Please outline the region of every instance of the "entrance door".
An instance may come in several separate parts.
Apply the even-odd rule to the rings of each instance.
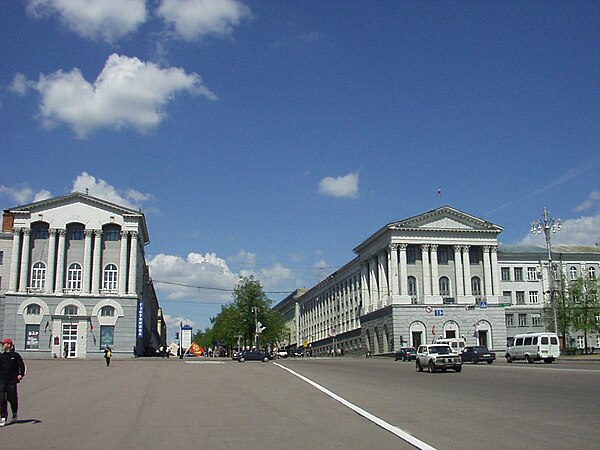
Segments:
[[[63,358],[75,358],[77,355],[77,324],[68,324],[64,323],[63,326]]]
[[[420,331],[413,331],[412,334],[413,347],[416,348],[418,348],[422,343],[422,332]]]
[[[487,330],[478,330],[478,341],[480,346],[488,346],[488,337]]]

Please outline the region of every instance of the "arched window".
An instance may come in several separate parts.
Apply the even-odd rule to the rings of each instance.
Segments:
[[[415,304],[417,299],[417,281],[415,277],[409,275],[408,280],[408,293],[412,299],[412,303]]]
[[[82,270],[82,266],[78,263],[74,263],[69,266],[68,270],[67,287],[70,290],[81,290]]]
[[[31,287],[35,289],[43,289],[45,286],[46,268],[45,264],[41,262],[38,262],[34,264],[32,271]]]
[[[588,275],[590,279],[594,279],[596,278],[596,274],[595,267],[591,266],[590,266],[588,270]]]
[[[101,308],[100,312],[100,316],[105,317],[114,317],[115,313],[115,308],[111,306],[105,306]]]
[[[71,240],[84,240],[85,228],[86,227],[82,224],[73,224],[68,227],[68,238]]]
[[[26,309],[26,315],[40,315],[41,313],[41,308],[39,304],[29,304]]]
[[[439,287],[440,295],[443,297],[450,297],[450,283],[448,277],[442,276],[439,280]]]
[[[64,308],[64,315],[71,316],[76,316],[78,313],[78,308],[76,305],[70,304],[72,305],[66,305]]]
[[[118,273],[117,266],[114,264],[109,264],[105,267],[104,272],[103,285],[103,289],[110,291],[117,291]]]
[[[481,279],[478,277],[473,277],[471,280],[471,287],[473,296],[474,296],[478,299],[482,298],[481,297]]]
[[[41,239],[48,239],[49,230],[49,226],[47,223],[43,222],[37,222],[37,223],[31,225],[31,235],[34,240]]]
[[[104,228],[103,232],[104,240],[107,241],[118,241],[120,240],[120,236],[121,228],[117,225],[109,225]]]
[[[572,280],[576,280],[577,278],[577,268],[575,266],[571,266],[570,269],[570,279]]]

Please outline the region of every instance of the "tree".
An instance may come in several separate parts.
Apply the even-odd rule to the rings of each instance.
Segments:
[[[598,318],[600,314],[600,307],[599,284],[597,278],[585,277],[579,277],[570,285],[570,293],[572,300],[573,309],[572,313],[573,319],[573,327],[575,331],[584,331],[584,345],[585,353],[588,354],[588,333],[596,333],[600,327]]]

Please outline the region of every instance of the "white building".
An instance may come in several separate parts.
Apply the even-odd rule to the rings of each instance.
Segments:
[[[499,226],[446,206],[411,218],[388,224],[355,248],[357,257],[312,288],[292,294],[274,307],[286,317],[293,346],[303,346],[315,354],[329,354],[333,348],[341,348],[343,352],[381,354],[391,353],[403,346],[417,346],[440,337],[464,337],[470,345],[485,345],[495,350],[506,349],[507,340],[519,332],[545,328],[544,293],[547,289],[542,270],[544,249],[535,247],[520,255],[505,245],[506,252],[499,251],[498,236],[503,229]],[[600,248],[586,248],[584,255],[581,248],[571,254],[571,261],[584,257],[586,266],[598,269]],[[508,272],[515,274],[511,280],[505,278]]]
[[[165,344],[166,328],[145,260],[144,246],[150,242],[144,214],[83,193],[73,193],[4,210],[0,250],[3,263],[0,267],[0,335],[12,338],[17,349],[29,358],[43,357],[72,358],[100,357],[105,345],[110,345],[115,355],[137,355],[152,354],[156,349]]]

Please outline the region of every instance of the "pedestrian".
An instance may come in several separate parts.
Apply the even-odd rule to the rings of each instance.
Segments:
[[[18,395],[17,384],[24,378],[26,371],[26,367],[19,353],[14,350],[13,341],[9,338],[5,338],[2,342],[2,352],[0,355],[0,426],[5,426],[8,418],[8,403],[11,403],[12,417],[12,423],[17,422],[18,418]]]
[[[110,366],[110,361],[112,356],[112,352],[109,346],[107,344],[104,353],[104,355],[106,362],[107,367]]]

